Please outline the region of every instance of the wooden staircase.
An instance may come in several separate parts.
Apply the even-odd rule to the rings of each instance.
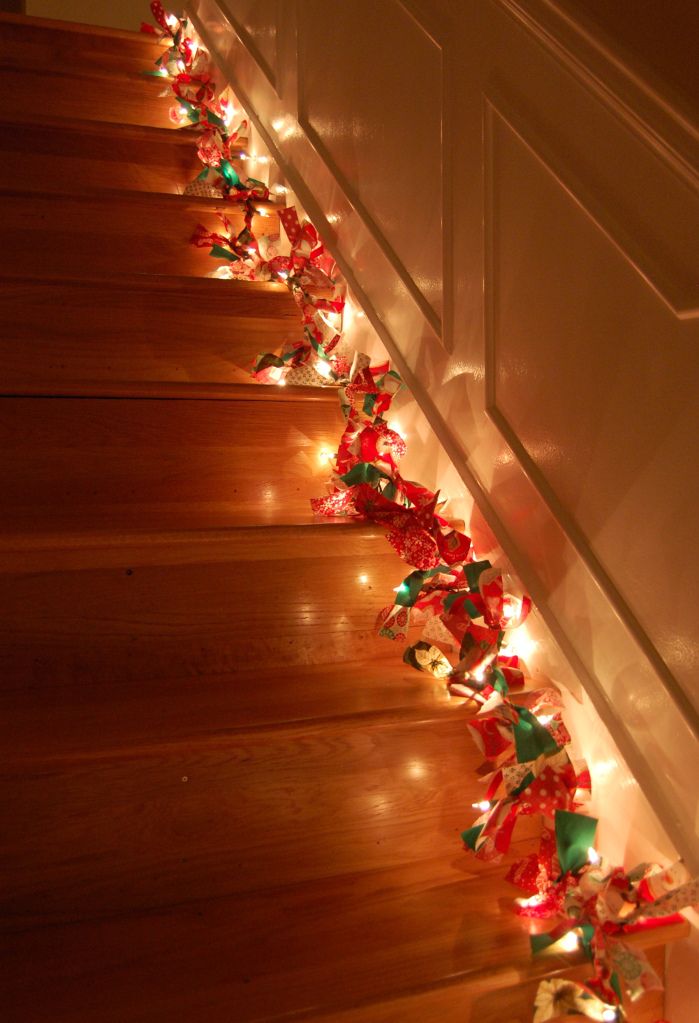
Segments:
[[[574,957],[531,963],[527,936],[513,913],[502,867],[488,868],[461,851],[459,837],[482,794],[473,773],[479,759],[465,733],[466,706],[448,700],[442,686],[402,665],[399,650],[375,636],[374,618],[406,571],[375,526],[313,521],[307,498],[324,490],[320,448],[334,448],[342,426],[332,390],[257,387],[245,373],[255,354],[298,334],[297,310],[283,286],[206,279],[214,263],[187,243],[196,222],[214,217],[216,202],[177,195],[196,172],[190,133],[171,130],[159,83],[140,77],[159,50],[149,39],[119,32],[5,16],[0,19],[0,174],[1,456],[3,476],[0,615],[3,822],[1,972],[4,1023],[206,1023],[301,1019],[320,1021],[528,1021],[538,978],[558,971],[585,976]],[[658,996],[648,996],[632,1018],[642,1023],[663,1014]],[[520,830],[513,859],[531,846],[535,824]]]

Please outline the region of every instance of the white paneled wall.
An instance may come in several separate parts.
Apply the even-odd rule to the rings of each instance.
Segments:
[[[697,538],[699,397],[699,130],[638,70],[604,48],[551,0],[384,0],[271,2],[194,0],[195,22],[240,96],[255,112],[263,136],[343,267],[357,297],[409,384],[422,411],[422,463],[430,464],[430,445],[446,454],[526,585],[674,843],[698,867],[696,778],[699,774],[699,542]]]

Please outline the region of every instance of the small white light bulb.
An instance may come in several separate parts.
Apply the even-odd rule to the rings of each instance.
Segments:
[[[314,366],[316,372],[324,378],[329,379],[332,374],[332,370],[328,363],[322,360],[317,360]]]
[[[579,937],[572,931],[568,931],[560,940],[560,944],[564,951],[569,952],[575,951],[579,945]]]

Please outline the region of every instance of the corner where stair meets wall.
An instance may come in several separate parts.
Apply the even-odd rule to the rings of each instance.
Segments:
[[[3,1019],[9,1023],[91,1023],[303,1019],[352,1021],[527,1020],[539,976],[581,971],[575,958],[531,964],[527,936],[506,904],[510,891],[497,871],[460,855],[459,834],[480,791],[472,776],[477,757],[463,735],[468,706],[451,704],[441,686],[412,672],[374,631],[374,616],[406,569],[373,525],[313,521],[307,503],[324,485],[318,449],[333,444],[341,426],[335,396],[329,389],[253,387],[244,371],[258,351],[292,338],[299,328],[292,299],[281,285],[209,280],[205,254],[186,245],[196,220],[215,214],[217,202],[182,197],[193,166],[183,135],[172,131],[152,83],[139,76],[158,50],[150,40],[129,34],[2,15],[0,22],[2,168],[0,172],[1,460],[4,486],[0,544],[2,802],[7,831],[1,869]],[[660,996],[649,996],[632,1020],[645,1023],[662,1013]],[[539,826],[534,819],[519,834],[512,858],[531,848]],[[654,961],[662,973],[663,943],[684,930],[652,937]]]

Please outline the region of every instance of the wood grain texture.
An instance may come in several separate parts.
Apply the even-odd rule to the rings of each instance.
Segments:
[[[73,684],[43,686],[38,697],[36,687],[0,690],[0,730],[5,765],[13,764],[13,770],[35,764],[87,757],[103,758],[121,751],[148,748],[157,736],[159,744],[191,742],[253,729],[324,730],[329,722],[382,723],[443,719],[463,720],[471,714],[466,701],[449,697],[445,684],[415,671],[393,656],[393,648],[387,642],[384,659],[333,664],[244,668],[222,676],[145,679],[132,683],[115,681],[109,685]]]
[[[220,230],[221,225],[214,211],[224,208],[222,201],[166,195],[153,195],[134,192],[105,192],[98,195],[40,196],[7,192],[0,194],[0,215],[4,245],[0,253],[0,274],[7,276],[50,276],[133,274],[165,274],[205,276],[224,262],[210,258],[207,249],[188,244],[197,224],[202,223],[209,229]],[[256,235],[278,232],[277,218],[254,216],[252,224]],[[225,209],[235,231],[241,230],[244,222],[238,206],[228,205]]]
[[[312,1013],[313,1023],[442,1023],[446,1020],[459,1020],[465,1023],[531,1023],[533,1003],[542,974],[533,960],[527,970],[507,965],[474,978],[446,978],[443,982],[423,987],[381,1002],[372,1001],[344,1010],[333,1009],[330,1013]],[[639,1002],[625,1006],[629,1023],[655,1023],[664,1013],[664,992],[651,992],[643,996]],[[563,964],[551,973],[562,978],[583,982],[590,977],[590,964],[566,968]],[[664,946],[647,949],[648,957],[659,976],[664,977]],[[550,1023],[585,1023],[585,1017],[567,1014]],[[673,940],[673,936],[662,934],[662,940]]]
[[[543,968],[531,959],[528,941],[516,917],[501,910],[512,894],[498,867],[475,878],[459,878],[442,862],[429,861],[392,870],[379,870],[233,898],[186,903],[176,908],[8,935],[0,940],[6,978],[5,1011],[9,1022],[68,1023],[79,1017],[100,1023],[121,1023],[125,1020],[165,1023],[177,1017],[196,1023],[237,1022],[291,1018],[358,1023],[398,1021],[425,1023],[437,1018],[426,1013],[424,998],[447,982],[460,996],[442,1003],[445,1008],[470,1008],[471,1014],[439,1017],[491,1023],[505,1019],[525,1022],[525,1005]],[[362,1014],[342,1011],[363,1003]],[[667,937],[655,932],[653,944]],[[650,1023],[646,1014],[637,1023]],[[577,975],[587,975],[588,964]]]
[[[0,13],[0,65],[5,67],[34,68],[47,71],[69,71],[77,69],[98,72],[127,66],[132,70],[139,70],[144,61],[152,63],[162,51],[162,45],[145,34],[91,25],[83,25],[66,21],[13,15]]]
[[[405,566],[376,531],[359,527],[312,525],[301,530],[254,527],[167,536],[119,539],[110,533],[97,545],[27,550],[2,554],[5,571],[0,578],[2,685],[59,684],[73,679],[106,685],[113,681],[227,673],[243,666],[327,663],[387,655],[386,642],[376,636],[375,617],[405,573]]]
[[[117,279],[47,280],[5,278],[0,281],[2,392],[7,393],[32,393],[32,387],[42,386],[50,393],[84,393],[85,383],[111,382],[141,384],[169,381],[208,383],[250,382],[249,369],[258,353],[276,349],[283,341],[299,339],[301,332],[299,311],[284,285],[183,277],[154,277],[132,274]]]
[[[4,1009],[8,1021],[71,1021],[81,1017],[99,1023],[146,1020],[152,1023],[179,1018],[196,1023],[278,1019],[289,1013],[340,1006],[364,998],[374,998],[448,974],[477,975],[507,959],[523,966],[529,959],[528,942],[515,917],[503,918],[496,900],[507,892],[498,870],[475,882],[445,877],[444,864],[428,864],[328,879],[319,883],[202,902],[193,901],[171,909],[9,935],[0,945],[6,974]],[[481,885],[487,883],[494,898],[483,899]]]
[[[216,736],[195,743],[161,744],[156,729],[148,746],[97,757],[46,763],[29,772],[3,768],[4,813],[14,826],[5,843],[0,889],[9,893],[0,901],[3,925],[16,928],[102,916],[318,881],[324,877],[392,867],[432,858],[459,862],[464,873],[476,877],[484,866],[462,852],[459,835],[475,816],[471,805],[484,790],[474,773],[482,757],[465,735],[463,719],[404,723],[340,722],[314,731],[275,729]],[[531,835],[540,822],[529,819],[517,833]]]
[[[157,77],[146,77],[137,69],[106,74],[91,71],[82,73],[73,69],[49,73],[44,69],[0,67],[0,119],[33,120],[49,97],[53,116],[129,124],[143,125],[177,131],[176,127],[170,119],[169,110],[175,101],[159,95],[163,90],[163,80]],[[145,63],[142,70],[152,70],[152,63]]]
[[[1,334],[0,461],[5,485],[0,538],[0,814],[8,825],[0,864],[0,982],[3,1020],[13,1023],[246,1023],[305,1019],[323,1023],[427,1023],[455,1019],[481,1023],[528,1023],[537,980],[547,974],[588,975],[575,956],[531,960],[525,929],[512,912],[502,864],[492,868],[462,853],[459,836],[484,788],[473,772],[480,758],[465,731],[472,708],[400,662],[400,649],[375,635],[375,616],[408,571],[375,526],[311,519],[306,499],[324,490],[319,448],[334,449],[341,426],[333,392],[253,387],[244,371],[257,353],[299,336],[298,313],[285,288],[205,279],[218,263],[186,244],[198,221],[217,229],[216,203],[174,195],[192,175],[192,131],[173,132],[160,82],[141,77],[161,48],[137,34],[0,16],[0,302]],[[530,851],[541,824],[534,816],[519,823],[511,859]],[[662,1014],[662,998],[633,1007],[630,1023],[649,1023]],[[687,933],[681,926],[635,939],[661,943]],[[277,231],[276,219],[256,219],[255,231]],[[42,121],[49,96],[53,121]]]
[[[6,497],[0,520],[4,530],[38,529],[62,522],[73,529],[114,528],[125,525],[168,529],[200,526],[196,507],[202,506],[205,524],[224,526],[243,520],[283,521],[284,512],[311,517],[309,498],[324,493],[328,467],[320,461],[319,451],[333,451],[343,424],[338,406],[326,401],[193,400],[47,399],[43,398],[5,398],[0,404],[0,467],[5,481]],[[217,507],[221,516],[218,522],[211,515]]]
[[[190,132],[119,124],[54,118],[27,124],[8,121],[0,124],[0,189],[21,189],[34,192],[83,192],[87,190],[107,188],[170,193],[181,193],[202,169],[196,154],[196,139]]]

